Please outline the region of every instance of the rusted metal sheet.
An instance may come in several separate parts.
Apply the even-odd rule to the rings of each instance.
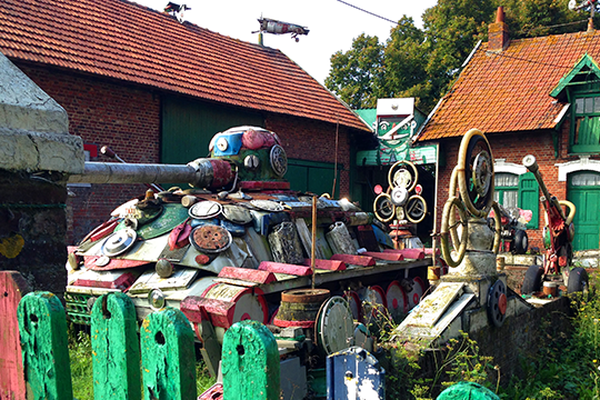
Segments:
[[[13,271],[0,271],[0,372],[0,398],[5,399],[26,399],[25,384],[23,378],[24,374],[23,367],[17,315],[17,307],[22,297],[32,290],[19,272]]]

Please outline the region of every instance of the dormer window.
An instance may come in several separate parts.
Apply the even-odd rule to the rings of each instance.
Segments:
[[[579,97],[575,97],[575,106],[573,120],[571,151],[576,153],[581,152],[596,152],[600,151],[600,93],[595,95],[586,95]]]
[[[562,102],[570,103],[571,107],[569,153],[595,153],[600,152],[600,69],[596,63],[588,54],[584,54],[571,71],[561,78],[557,87],[549,94]]]

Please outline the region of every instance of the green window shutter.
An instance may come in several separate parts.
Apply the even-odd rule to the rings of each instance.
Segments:
[[[537,229],[539,225],[539,186],[532,172],[528,172],[519,176],[519,207],[524,210],[532,210],[532,219],[527,225],[527,229]]]

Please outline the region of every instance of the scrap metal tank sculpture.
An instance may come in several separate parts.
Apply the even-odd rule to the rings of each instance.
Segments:
[[[366,346],[368,335],[363,324],[385,306],[398,321],[419,302],[427,287],[427,261],[423,249],[396,250],[383,225],[351,202],[291,190],[284,176],[287,170],[287,156],[276,134],[261,128],[244,126],[215,134],[210,144],[210,157],[196,160],[184,165],[141,165],[110,163],[87,163],[84,174],[71,177],[71,182],[112,183],[190,183],[192,188],[175,188],[157,193],[150,191],[116,208],[105,222],[88,234],[70,254],[69,264],[71,268],[67,290],[67,307],[71,320],[86,324],[90,307],[98,296],[109,291],[124,291],[133,299],[139,318],[161,307],[179,307],[193,323],[211,372],[215,373],[224,331],[240,320],[251,319],[274,325],[276,333],[288,336],[282,345],[291,352],[308,347],[322,354],[329,354],[357,344]]]

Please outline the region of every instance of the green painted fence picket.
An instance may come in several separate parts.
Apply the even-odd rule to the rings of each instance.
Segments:
[[[122,293],[111,293],[99,297],[92,307],[91,320],[91,333],[94,399],[135,400],[193,400],[197,399],[196,384],[196,363],[194,334],[189,321],[180,310],[166,307],[149,315],[142,323],[138,337],[135,307],[129,297]],[[68,344],[66,314],[60,300],[53,294],[46,292],[32,292],[23,297],[16,310],[23,358],[25,383],[28,399],[73,400]],[[233,325],[225,334],[222,354],[223,376],[223,400],[243,400],[247,399],[276,400],[280,398],[280,370],[279,353],[275,338],[265,326],[255,321],[243,321]]]
[[[140,351],[137,333],[137,324],[135,308],[130,298],[123,293],[104,294],[93,304],[91,316],[91,331],[92,359],[94,379],[93,384],[94,399],[141,400],[140,357]],[[123,371],[123,373],[115,373],[115,371]]]

